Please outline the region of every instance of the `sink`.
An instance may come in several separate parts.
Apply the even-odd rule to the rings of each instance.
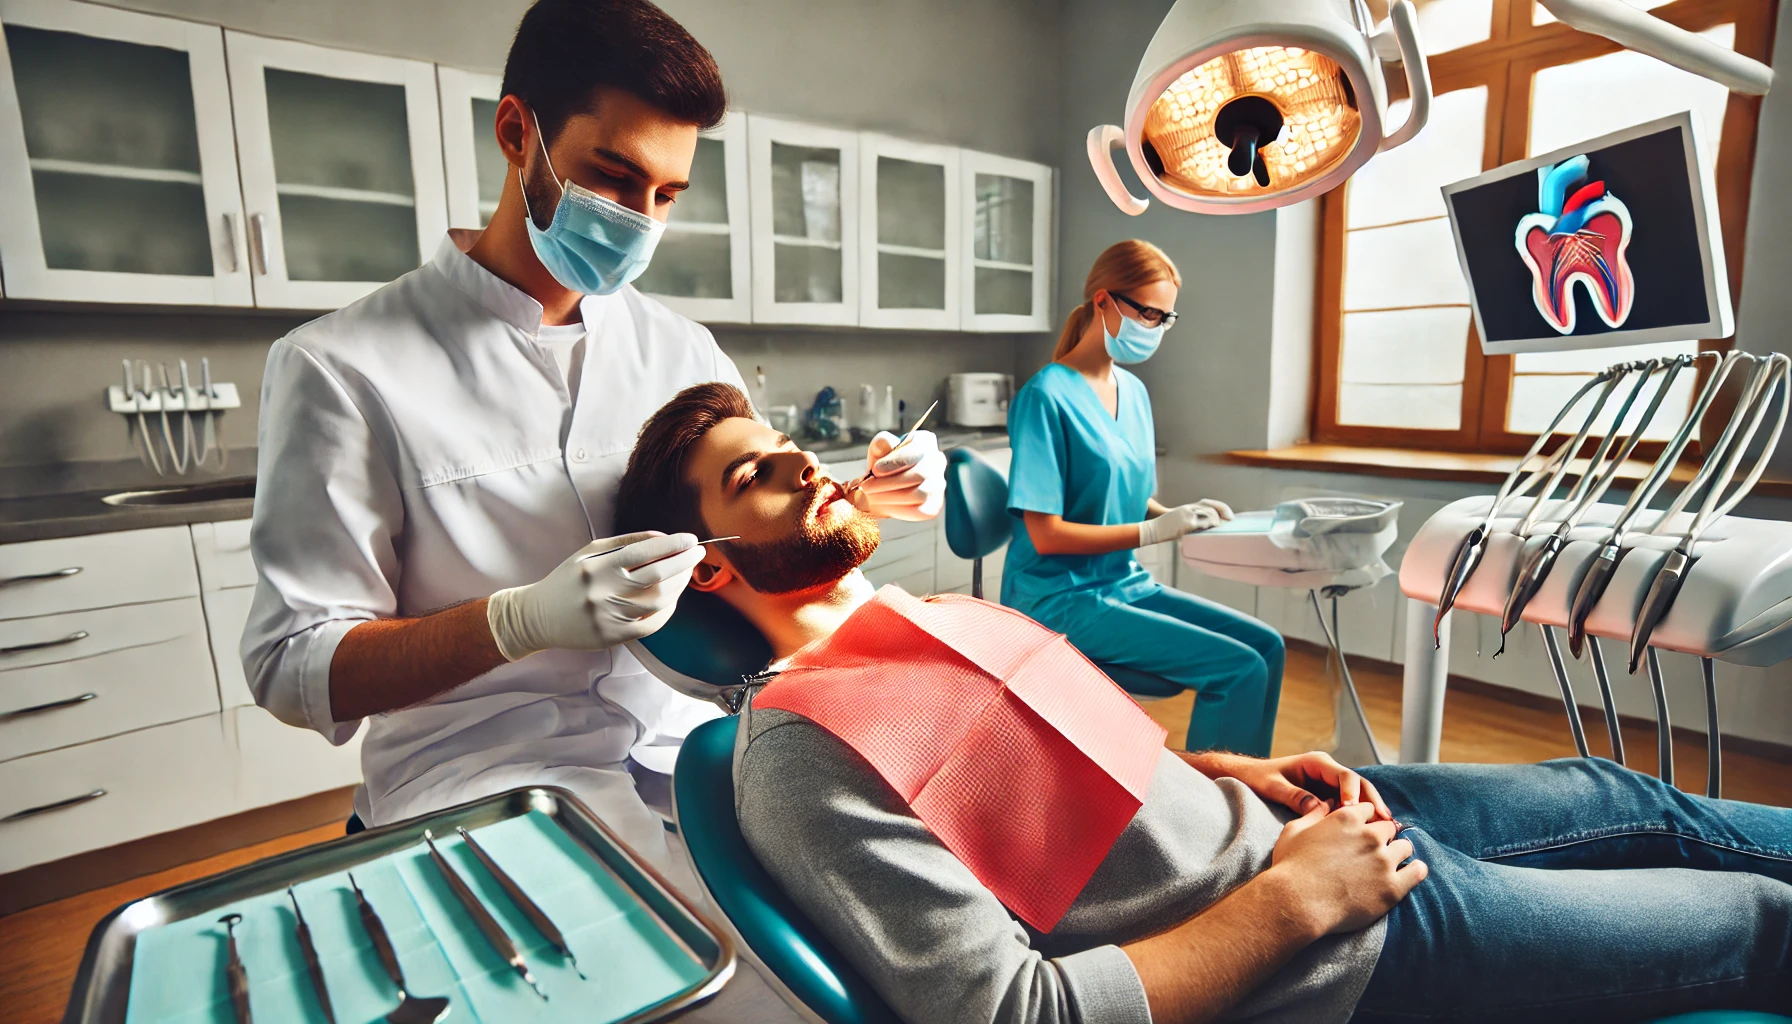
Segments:
[[[255,478],[243,477],[160,489],[120,492],[104,496],[101,500],[109,506],[165,506],[188,505],[254,498]]]

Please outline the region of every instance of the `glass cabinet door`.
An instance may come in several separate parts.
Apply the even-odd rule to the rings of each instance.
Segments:
[[[731,113],[723,125],[699,138],[689,178],[690,187],[678,195],[649,269],[634,284],[678,312],[704,323],[752,321],[751,256],[748,223],[748,114]]]
[[[448,227],[435,71],[433,65],[225,32],[258,306],[329,310],[355,300],[417,266],[431,254]]]
[[[859,317],[858,133],[754,116],[749,121],[751,168],[753,317],[755,322],[857,325]]]
[[[860,137],[861,199],[860,325],[864,326],[924,329],[959,329],[961,315],[959,309],[962,211],[958,149],[919,144],[868,133]]]
[[[970,224],[964,240],[968,251],[964,275],[966,294],[962,319],[964,329],[982,331],[1028,331],[1049,329],[1048,287],[1050,282],[1053,196],[1051,168],[1041,165],[966,150],[961,171]]]
[[[242,257],[242,218],[221,29],[60,0],[0,0],[0,256],[8,294],[15,298],[247,306],[253,301],[246,262]]]
[[[511,168],[495,137],[495,123],[498,101],[501,97],[501,79],[497,76],[438,66],[436,70],[440,100],[443,155],[450,227],[483,229],[494,212]]]

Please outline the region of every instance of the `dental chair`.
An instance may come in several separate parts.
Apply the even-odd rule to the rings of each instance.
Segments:
[[[813,1020],[829,1024],[900,1024],[899,1018],[767,873],[743,838],[735,813],[733,767],[738,719],[732,715],[702,724],[688,735],[678,756],[672,785],[676,823],[695,871],[714,905],[720,909],[739,947],[765,966],[766,981]],[[629,645],[658,677],[679,689],[738,709],[746,680],[768,663],[771,652],[760,633],[731,607],[715,596],[686,590],[672,619],[658,633]],[[1650,1024],[1792,1024],[1792,1018],[1750,1011],[1703,1011],[1654,1021]]]
[[[976,450],[960,446],[948,452],[947,483],[944,512],[947,545],[955,555],[973,562],[972,596],[983,599],[983,559],[1001,549],[1011,538],[1014,520],[1008,511],[1008,485],[1002,473]],[[1139,701],[1167,698],[1185,692],[1185,688],[1160,676],[1121,665],[1097,663],[1099,668]]]

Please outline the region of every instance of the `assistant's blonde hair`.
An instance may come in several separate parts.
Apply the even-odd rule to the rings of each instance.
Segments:
[[[1093,295],[1101,289],[1111,293],[1131,290],[1167,279],[1180,289],[1182,283],[1177,267],[1163,251],[1152,243],[1137,239],[1130,239],[1113,244],[1101,253],[1094,262],[1085,281],[1083,302],[1070,311],[1052,357],[1054,361],[1061,359],[1075,347],[1094,316]]]

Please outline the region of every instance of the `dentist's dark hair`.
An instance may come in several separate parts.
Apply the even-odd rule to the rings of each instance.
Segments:
[[[546,140],[554,140],[569,117],[591,109],[595,89],[606,86],[630,93],[677,119],[705,129],[716,127],[726,115],[727,103],[721,75],[712,55],[675,20],[648,0],[538,0],[523,14],[507,58],[501,88],[504,95],[517,95],[537,114]]]
[[[716,425],[726,418],[754,418],[751,403],[741,389],[727,383],[712,382],[687,387],[648,418],[642,427],[619,486],[613,527],[618,535],[656,529],[667,533],[691,532],[701,537],[709,535],[701,517],[698,488],[685,480],[691,449]]]

